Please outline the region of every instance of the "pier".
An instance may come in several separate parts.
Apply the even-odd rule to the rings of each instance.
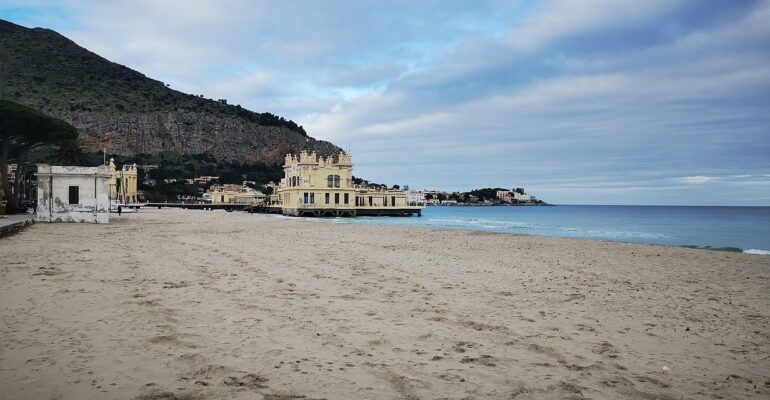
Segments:
[[[243,211],[251,213],[258,213],[281,214],[305,217],[344,217],[367,216],[421,216],[422,207],[375,207],[343,208],[338,209],[332,208],[299,208],[290,212],[285,212],[281,205],[230,204],[179,203],[146,203],[143,207],[156,207],[160,209],[165,207],[174,208],[205,210]]]

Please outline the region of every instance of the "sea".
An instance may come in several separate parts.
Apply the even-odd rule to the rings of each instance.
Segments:
[[[770,255],[770,207],[653,206],[560,205],[556,206],[429,206],[424,209],[421,217],[371,217],[337,218],[329,221],[341,223],[408,226],[558,237],[633,243],[666,245],[748,253]]]

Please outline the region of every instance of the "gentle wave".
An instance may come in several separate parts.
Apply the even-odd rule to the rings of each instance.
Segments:
[[[557,229],[561,232],[566,232],[565,235],[577,237],[613,238],[631,238],[654,239],[662,239],[667,237],[663,234],[645,232],[631,231],[596,230],[571,227],[562,227]]]
[[[770,255],[770,251],[766,250],[756,249],[745,249],[747,250],[743,250],[743,253],[747,254],[766,255]]]
[[[740,253],[745,251],[744,250],[740,248],[734,247],[718,247],[708,246],[688,245],[683,245],[679,247],[694,249],[719,251],[732,252]]]

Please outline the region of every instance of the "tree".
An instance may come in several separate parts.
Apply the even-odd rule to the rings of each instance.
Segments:
[[[54,154],[54,158],[57,163],[64,165],[85,165],[89,163],[90,159],[89,155],[83,150],[82,141],[78,139],[70,140],[64,142],[59,145]]]
[[[8,202],[8,209],[17,209],[17,200],[15,196],[10,196],[10,189],[8,173],[8,162],[10,154],[18,157],[31,149],[48,144],[60,144],[75,140],[78,135],[77,130],[65,121],[49,117],[37,110],[11,101],[0,100],[0,185]]]

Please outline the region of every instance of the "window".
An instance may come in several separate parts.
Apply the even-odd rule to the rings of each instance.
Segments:
[[[315,193],[310,193],[310,203],[314,204],[315,202],[314,196],[315,198]]]
[[[335,193],[335,204],[339,204],[339,193]]]
[[[333,186],[333,175],[328,175],[327,178],[327,187],[332,188]]]
[[[309,199],[309,196],[307,192],[305,192],[304,195],[304,203],[307,204]]]
[[[79,186],[69,186],[69,204],[79,204]]]
[[[344,193],[344,204],[349,204],[349,195],[348,193]]]
[[[340,176],[338,175],[334,175],[334,186],[335,188],[339,188],[340,186]]]
[[[329,204],[330,202],[330,193],[325,193],[325,204]]]
[[[391,202],[392,206],[394,206],[395,208],[396,204],[396,197],[394,196],[391,197]]]
[[[370,196],[368,197],[368,201],[370,208],[373,204],[373,200],[372,196]]]

